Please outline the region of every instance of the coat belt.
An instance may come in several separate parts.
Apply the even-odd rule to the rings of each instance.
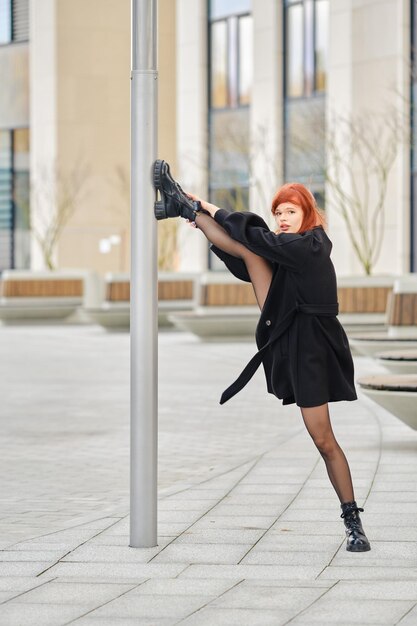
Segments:
[[[262,362],[265,351],[278,339],[286,332],[292,323],[297,313],[307,314],[317,316],[333,317],[338,315],[338,303],[334,304],[309,304],[297,303],[283,318],[273,331],[267,343],[261,347],[248,363],[239,376],[222,394],[219,404],[223,404],[240,391],[250,380]]]

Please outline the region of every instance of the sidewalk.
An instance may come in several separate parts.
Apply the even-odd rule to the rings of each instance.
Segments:
[[[106,626],[129,625],[240,626],[299,624],[386,624],[417,625],[417,433],[360,395],[358,402],[330,403],[333,429],[350,463],[357,503],[366,510],[360,515],[372,549],[365,553],[348,553],[340,507],[323,462],[305,428],[298,406],[285,406],[267,391],[261,367],[241,394],[219,406],[220,393],[232,382],[255,351],[255,343],[202,343],[186,333],[161,332],[159,339],[159,546],[148,549],[129,548],[129,334],[108,334],[97,327],[0,327],[0,429],[2,445],[0,460],[0,624],[7,626]],[[370,359],[356,357],[356,376],[381,370]]]

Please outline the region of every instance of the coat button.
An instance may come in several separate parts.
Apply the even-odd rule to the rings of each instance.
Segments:
[[[267,326],[270,326],[271,324],[271,320],[266,320],[266,322],[265,322]]]

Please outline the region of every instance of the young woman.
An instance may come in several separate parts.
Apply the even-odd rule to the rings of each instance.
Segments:
[[[357,399],[354,383],[354,367],[347,337],[337,317],[338,311],[336,274],[330,256],[332,245],[324,229],[325,223],[323,215],[316,205],[314,197],[306,187],[298,183],[287,183],[278,190],[272,201],[271,210],[278,227],[276,232],[271,231],[265,221],[254,212],[229,212],[183,191],[170,174],[169,166],[164,160],[157,160],[153,169],[153,182],[160,199],[154,203],[156,219],[181,216],[193,226],[200,229],[211,243],[211,249],[237,278],[251,283],[261,312],[255,335],[258,351],[246,366],[236,381],[223,392],[220,403],[226,402],[245,386],[261,363],[264,369],[268,392],[280,399],[284,405],[294,403],[299,407],[307,429],[324,460],[330,480],[340,500],[347,538],[346,550],[358,552],[371,550],[359,516],[361,509],[356,504],[348,462],[334,435],[330,420],[328,403],[344,400],[351,401]]]

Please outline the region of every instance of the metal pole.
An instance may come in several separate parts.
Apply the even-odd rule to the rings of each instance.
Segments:
[[[157,223],[153,213],[154,193],[151,177],[152,164],[156,158],[157,136],[157,0],[132,0],[132,42],[131,101],[131,303],[130,307],[131,351],[131,420],[130,493],[130,547],[154,547],[157,543],[157,380],[158,367],[157,356],[158,320]]]

